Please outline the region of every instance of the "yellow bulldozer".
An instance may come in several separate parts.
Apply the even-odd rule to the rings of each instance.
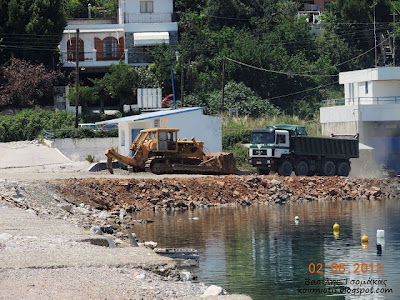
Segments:
[[[181,140],[177,139],[177,134],[180,129],[166,128],[154,128],[156,129],[141,130],[129,148],[131,152],[129,157],[122,155],[112,148],[105,151],[107,158],[107,168],[113,175],[112,165],[112,161],[116,160],[128,166],[129,172],[138,172],[142,171],[151,172],[156,174],[179,173],[202,174],[236,174],[236,161],[232,153],[224,153],[220,152],[208,153],[204,153],[203,148],[204,142],[196,141],[194,137],[190,141],[186,139]]]

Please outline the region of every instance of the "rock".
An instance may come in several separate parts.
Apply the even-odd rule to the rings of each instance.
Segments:
[[[102,231],[100,226],[92,226],[90,230],[94,233],[99,235],[103,235],[103,231]]]
[[[136,278],[134,279],[143,280],[147,277],[146,276],[145,274],[140,274],[134,277]]]
[[[150,241],[148,242],[144,242],[144,245],[145,247],[153,249],[157,247],[157,242]]]
[[[123,220],[127,215],[127,211],[123,208],[121,208],[120,211],[119,216],[120,220]]]
[[[180,272],[180,277],[182,281],[191,281],[191,273],[189,271],[185,270],[184,270]]]
[[[71,204],[63,204],[65,205],[61,205],[60,208],[68,212],[71,212],[73,208],[73,205]]]
[[[106,226],[101,226],[100,228],[102,232],[109,234],[113,234],[114,230],[113,226],[111,225],[104,225]]]
[[[271,185],[279,185],[280,183],[280,182],[274,179],[273,178],[270,182]]]
[[[249,199],[245,199],[241,201],[241,205],[244,206],[250,206],[252,204],[250,200]]]
[[[201,298],[203,298],[211,296],[227,295],[227,293],[224,289],[220,287],[215,285],[212,285],[208,287],[201,296]]]
[[[110,218],[110,214],[106,211],[102,211],[98,216],[98,218],[106,220],[106,219]]]
[[[144,188],[146,185],[146,183],[144,182],[140,182],[138,185],[139,188]]]

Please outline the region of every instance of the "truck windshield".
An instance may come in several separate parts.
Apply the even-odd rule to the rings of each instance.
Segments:
[[[275,141],[275,137],[274,133],[259,133],[255,132],[257,133],[252,133],[251,142],[253,144],[273,144]]]

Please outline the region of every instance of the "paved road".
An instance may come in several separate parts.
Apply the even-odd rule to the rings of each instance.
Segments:
[[[12,142],[8,143],[0,143],[0,169],[27,167],[61,164],[71,163],[72,161],[59,152],[57,149],[53,149],[43,145],[37,142]]]

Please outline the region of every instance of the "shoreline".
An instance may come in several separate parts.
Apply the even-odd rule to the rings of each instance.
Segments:
[[[174,260],[163,257],[142,245],[136,248],[130,246],[125,234],[115,231],[111,234],[97,235],[84,224],[88,219],[98,224],[99,219],[89,217],[102,212],[85,205],[74,206],[63,198],[54,182],[36,182],[10,181],[2,179],[0,183],[0,241],[1,280],[0,299],[12,299],[16,296],[22,297],[47,299],[61,295],[66,298],[79,299],[110,297],[114,299],[134,299],[138,297],[144,299],[198,299],[207,295],[206,299],[229,299],[246,300],[251,298],[244,295],[225,295],[226,291],[221,288],[213,286],[208,287],[202,283],[189,281],[186,271],[177,269]],[[106,240],[112,238],[117,246],[115,249],[93,245],[91,241],[101,239]],[[103,286],[107,281],[107,287]]]
[[[37,181],[12,180],[0,179],[0,207],[19,207],[20,214],[26,214],[53,222],[64,222],[78,232],[83,231],[89,235],[102,238],[112,237],[118,249],[112,249],[90,245],[94,252],[109,250],[127,251],[137,249],[149,255],[155,251],[144,247],[132,248],[126,233],[134,231],[134,227],[154,220],[134,220],[134,212],[145,210],[195,210],[199,208],[214,206],[246,206],[255,204],[282,205],[293,203],[316,201],[378,201],[384,199],[400,198],[400,184],[397,178],[364,179],[333,177],[298,177],[262,176],[253,175],[243,176],[231,175],[227,176],[213,176],[165,178],[86,178],[80,179],[74,178]],[[100,274],[117,278],[128,273],[150,289],[145,291],[131,290],[160,300],[171,296],[174,300],[182,291],[177,280],[185,277],[173,265],[166,269],[158,264],[157,268],[138,267],[131,263],[127,269],[123,263],[108,268],[88,266],[81,262],[84,266],[78,267],[65,265],[60,267],[18,268],[9,267],[0,269],[8,278],[16,278],[22,274],[31,281],[37,276],[47,282],[51,282],[51,278],[73,278],[75,273]],[[183,299],[198,299],[207,287],[201,283],[186,282],[192,294]],[[0,253],[12,245],[13,238],[4,241],[4,232],[0,231]],[[111,226],[113,234],[94,235],[103,226]],[[251,299],[243,295],[219,296],[228,299]],[[65,244],[70,247],[76,247],[70,237],[64,237],[69,241]],[[3,286],[12,285],[12,279],[2,282]],[[52,247],[52,241],[47,241],[44,247]],[[158,287],[173,294],[162,294]],[[86,283],[95,286],[100,283],[95,278],[95,282]],[[162,297],[158,298],[152,293],[161,293]],[[161,275],[154,275],[152,271],[146,271],[146,268],[152,270]],[[52,252],[44,251],[42,255],[47,256]],[[158,282],[157,287],[152,286],[151,282]],[[1,217],[0,228],[5,221]]]

